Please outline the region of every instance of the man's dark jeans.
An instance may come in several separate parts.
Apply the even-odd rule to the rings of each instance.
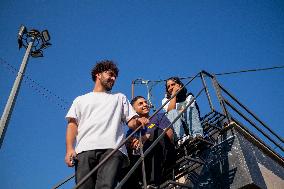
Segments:
[[[126,157],[123,153],[118,150],[112,157],[108,160],[95,172],[89,178],[87,181],[78,188],[83,189],[113,189],[117,184],[117,174],[119,170],[122,166],[124,162]],[[79,153],[77,157],[78,161],[75,166],[76,173],[75,174],[75,182],[78,183],[85,176],[114,149],[97,149],[99,150],[84,151],[86,152]]]

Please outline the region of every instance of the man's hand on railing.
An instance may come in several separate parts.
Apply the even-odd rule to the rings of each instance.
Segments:
[[[143,126],[147,125],[149,123],[149,119],[148,119],[144,117],[140,117],[136,116],[133,118],[127,123],[129,128],[133,129],[134,130],[138,127],[142,125]]]
[[[149,119],[144,117],[139,117],[137,118],[136,119],[136,126],[141,126],[139,125],[145,126],[149,123]]]

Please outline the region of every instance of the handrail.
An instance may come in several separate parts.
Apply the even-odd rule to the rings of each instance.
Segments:
[[[235,111],[242,117],[247,121],[253,126],[268,139],[274,144],[278,147],[283,151],[284,151],[284,149],[281,145],[277,143],[269,136],[263,131],[253,122],[248,118],[245,116],[238,110],[229,102],[228,101],[227,99],[224,99],[225,103],[229,106]]]
[[[226,108],[225,104],[224,103],[224,99],[222,94],[221,91],[219,84],[215,76],[213,76],[212,79],[213,86],[214,88],[219,102],[222,110],[228,121],[229,122],[231,121],[231,117],[229,113]]]
[[[203,86],[205,89],[206,94],[208,101],[211,111],[212,113],[214,111],[214,107],[212,103],[210,95],[205,81],[203,74],[203,72],[200,72],[200,76]]]
[[[164,136],[167,131],[181,116],[194,101],[202,92],[204,89],[203,87],[194,98],[194,95],[193,97],[187,105],[177,116],[171,123],[172,124],[168,125],[158,138],[154,141],[153,142],[147,149],[144,153],[145,156],[149,153]],[[142,160],[141,156],[126,175],[120,182],[116,187],[116,189],[120,189],[122,186],[127,180],[137,167],[138,167]]]
[[[103,163],[104,163],[117,151],[134,135],[137,131],[143,127],[141,124],[140,126],[135,129],[130,135],[119,144],[119,146],[114,149],[96,166],[84,177],[83,177],[81,181],[77,182],[79,183],[72,189],[77,189],[100,167],[101,167]],[[184,88],[196,78],[199,74],[200,73],[198,73],[182,87],[178,90],[176,94],[172,95],[165,103],[163,103],[161,107],[153,113],[153,115],[149,117],[149,120],[153,118],[161,109],[172,99]],[[55,189],[56,189],[64,184],[71,179],[74,178],[75,174],[73,174],[65,179],[61,182],[52,188]]]
[[[147,183],[146,174],[145,161],[144,163],[145,155],[143,149],[142,136],[141,130],[140,129],[139,136],[139,143],[140,143],[142,144],[139,148],[141,156],[140,157],[142,160],[142,176],[143,184],[144,188],[147,188]]]
[[[104,163],[120,148],[129,140],[131,136],[139,130],[143,126],[139,126],[138,128],[127,137],[128,140],[125,139],[122,143],[109,154],[94,168],[84,177],[82,179],[74,188],[75,189],[79,188],[93,173]],[[152,116],[150,116],[149,120],[153,118],[169,101],[173,98],[187,85],[196,78],[198,74],[189,81],[179,90],[178,90],[176,94],[174,95],[169,99],[157,110],[156,110]]]
[[[209,73],[204,70],[203,70],[200,72],[210,77],[211,78],[215,77],[213,75]]]
[[[220,88],[228,95],[236,102],[237,102],[237,104],[243,108],[252,116],[260,123],[269,131],[283,143],[284,143],[284,139],[279,136],[272,130],[262,121],[251,111],[244,105],[242,104],[230,93],[221,85],[219,83]]]
[[[89,176],[95,171],[118,150],[134,135],[134,133],[136,133],[140,129],[142,128],[142,125],[141,125],[135,129],[127,138],[123,140],[122,143],[103,159],[102,162],[97,165],[95,168],[93,168],[93,170],[90,171],[89,174],[86,175],[82,180],[85,179],[84,181],[85,182],[86,179],[88,179]],[[75,177],[75,174],[73,174],[65,179],[61,182],[54,186],[53,189],[56,189],[64,184],[71,179]],[[93,172],[90,174],[90,172]],[[85,177],[88,177],[85,179]],[[94,170],[94,169],[96,169]],[[82,184],[82,183],[80,185]]]
[[[282,138],[278,135],[262,121],[251,111],[244,105],[235,97],[227,90],[221,85],[217,81],[215,76],[203,70],[202,69],[202,73],[206,75],[212,79],[213,81],[213,86],[215,83],[215,90],[217,93],[217,97],[219,94],[218,101],[219,101],[224,113],[227,118],[227,119],[231,120],[231,116],[227,110],[226,107],[223,102],[230,107],[247,121],[255,128],[261,133],[270,141],[275,145],[281,149],[283,152],[283,147],[279,144],[273,139],[265,133],[254,123],[245,116],[243,114],[241,115],[238,109],[234,107],[232,107],[233,105],[226,99],[222,96],[221,92],[223,92],[229,96],[235,102],[264,127],[281,142],[284,143],[284,139]]]
[[[268,135],[252,121],[244,115],[227,100],[223,97],[222,92],[226,94],[249,114],[255,119],[271,133],[284,144],[284,140],[279,136],[263,122],[252,112],[248,108],[242,104],[230,93],[221,85],[217,81],[215,76],[203,70],[197,74],[184,84],[184,86],[179,89],[176,94],[173,95],[162,104],[149,118],[150,121],[156,114],[160,112],[165,105],[169,103],[169,101],[175,97],[179,92],[193,81],[196,77],[200,77],[202,80],[203,87],[198,93],[195,98],[194,96],[186,107],[183,111],[178,114],[178,115],[166,129],[162,133],[150,146],[143,154],[143,150],[140,146],[140,151],[142,150],[141,156],[125,176],[115,188],[121,188],[122,186],[143,160],[143,159],[156,145],[162,138],[165,134],[168,129],[179,119],[182,114],[204,90],[205,90],[209,104],[211,109],[211,113],[216,111],[213,106],[209,92],[204,79],[204,76],[207,76],[213,81],[214,89],[217,93],[218,100],[224,113],[226,118],[230,121],[231,120],[235,120],[229,113],[225,107],[228,106],[247,121],[255,128],[261,133],[271,142],[283,151],[284,151],[283,147],[274,140]],[[132,136],[142,128],[142,124],[133,131],[133,132],[120,143],[119,146],[114,149],[82,179],[73,189],[77,189],[104,163],[129,140]],[[55,186],[53,189],[55,189],[61,186],[73,178],[76,175],[74,174],[70,176],[62,182]],[[134,94],[134,82],[132,82],[132,98]],[[143,178],[144,189],[146,184]],[[269,146],[266,147],[273,151]],[[145,174],[145,169],[143,173]]]

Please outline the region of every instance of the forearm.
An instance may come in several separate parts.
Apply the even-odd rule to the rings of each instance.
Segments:
[[[76,121],[72,120],[68,123],[66,134],[66,148],[65,163],[70,167],[74,166],[73,158],[76,157],[76,153],[74,149],[74,146],[77,134],[77,126]]]
[[[171,110],[176,109],[176,97],[175,97],[171,99],[168,106],[167,111],[168,112]]]
[[[138,116],[134,116],[136,117],[131,118],[128,122],[127,124],[130,129],[135,130],[138,126],[138,121],[137,123]]]
[[[66,151],[71,150],[75,149],[74,148],[74,146],[77,134],[77,125],[74,123],[69,123],[67,127],[66,136]]]

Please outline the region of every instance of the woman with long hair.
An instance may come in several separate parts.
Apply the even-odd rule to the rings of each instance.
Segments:
[[[187,88],[183,87],[184,85],[178,77],[171,77],[166,80],[166,97],[162,100],[162,104],[163,104],[174,95],[179,91],[179,93],[167,103],[164,107],[164,109],[167,113],[168,118],[172,122],[176,118],[178,114],[184,110],[193,97],[193,93],[187,93]],[[175,134],[175,139],[180,142],[182,142],[191,136],[194,138],[199,137],[203,137],[203,130],[200,122],[200,118],[198,106],[195,100],[188,108],[176,122],[173,126]]]

